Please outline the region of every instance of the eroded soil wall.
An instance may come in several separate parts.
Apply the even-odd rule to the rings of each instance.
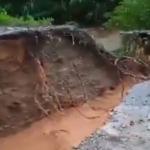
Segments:
[[[54,41],[52,41],[47,45],[43,48],[44,62],[44,68],[46,75],[46,84],[48,88],[48,92],[41,94],[40,89],[36,90],[36,86],[39,79],[39,73],[37,67],[35,63],[32,59],[28,59],[24,60],[21,64],[16,63],[13,61],[0,61],[0,137],[9,135],[17,132],[30,124],[36,120],[46,116],[46,117],[50,117],[48,115],[58,110],[58,109],[74,107],[82,104],[88,100],[93,100],[97,97],[101,97],[107,89],[112,90],[120,83],[122,83],[122,74],[118,74],[118,70],[116,66],[111,64],[109,59],[112,59],[106,55],[106,58],[98,54],[92,46],[74,45],[72,41],[64,38],[56,37]],[[139,72],[143,73],[143,68],[139,68],[138,64],[132,61],[131,65],[129,60],[127,67],[137,73]],[[2,55],[2,50],[0,52]]]
[[[52,102],[58,104],[57,98],[55,97],[54,93],[58,94],[58,98],[61,103],[61,107],[64,108],[72,107],[72,101],[75,101],[75,104],[82,103],[86,99],[92,99],[103,94],[105,88],[109,88],[110,86],[114,86],[119,83],[118,79],[116,69],[104,60],[94,54],[89,52],[86,48],[78,46],[74,46],[67,40],[63,39],[60,43],[55,42],[51,43],[44,48],[45,58],[45,67],[47,78],[47,84],[50,90],[46,98],[39,95],[38,94],[37,98],[42,108],[51,113],[56,109],[52,104]],[[36,72],[36,68],[32,60],[23,62],[23,64],[19,66],[15,63],[3,61],[0,62],[0,86],[1,84],[0,93],[0,136],[7,135],[17,131],[35,120],[40,118],[45,115],[39,107],[35,101],[35,87],[37,80]],[[109,72],[111,69],[111,73]]]

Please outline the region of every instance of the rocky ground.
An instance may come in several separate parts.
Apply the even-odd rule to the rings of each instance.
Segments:
[[[84,140],[78,147],[72,149],[77,150],[135,150],[133,149],[142,150],[148,150],[150,146],[150,141],[149,143],[150,137],[150,93],[149,89],[150,85],[150,81],[147,81],[136,85],[129,91],[128,95],[124,96],[124,97],[121,104],[115,108],[113,112],[110,113],[110,118],[108,122],[101,129],[97,129],[92,135]]]

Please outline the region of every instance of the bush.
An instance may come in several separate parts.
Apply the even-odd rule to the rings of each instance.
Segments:
[[[6,11],[1,9],[0,12],[0,25],[4,25],[8,26],[6,25],[13,26],[29,26],[27,25],[32,26],[38,26],[43,25],[41,26],[51,25],[53,20],[52,18],[45,19],[45,18],[37,20],[33,20],[35,19],[31,16],[21,17],[16,18],[9,15],[8,15]]]
[[[120,4],[120,5],[116,7],[116,8],[113,12],[109,13],[106,13],[106,17],[109,18],[106,24],[104,24],[108,27],[115,27],[119,29],[127,30],[136,29],[149,29],[150,27],[150,18],[149,20],[150,12],[150,0],[123,0]]]
[[[20,1],[8,0],[1,0],[0,3],[0,7],[4,8],[8,13],[9,15],[14,16],[23,16],[30,15],[35,18],[33,19],[42,18],[46,18],[50,16],[50,17],[54,18],[54,24],[63,24],[67,21],[74,21],[83,24],[84,26],[95,25],[101,25],[106,21],[104,16],[105,12],[114,10],[114,8],[118,5],[119,1],[123,1],[121,0],[24,0]]]

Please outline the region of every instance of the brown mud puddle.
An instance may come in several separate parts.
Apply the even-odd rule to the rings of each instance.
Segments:
[[[52,120],[47,118],[46,118],[33,124],[32,126],[25,130],[17,134],[13,135],[3,138],[0,139],[0,149],[3,150],[70,150],[72,146],[76,146],[86,137],[90,135],[93,131],[101,126],[107,121],[109,114],[110,110],[120,103],[121,99],[121,95],[122,85],[119,85],[115,90],[111,91],[107,91],[104,96],[95,100],[89,102],[89,104],[85,104],[82,106],[78,107],[79,112],[74,108],[69,109],[64,111],[59,114],[55,114],[51,117],[56,118]],[[124,92],[128,90],[133,84],[133,81],[130,79],[126,79],[126,81],[124,84],[125,88]],[[98,116],[97,118],[93,119],[86,119],[89,117],[93,117]],[[95,109],[90,109],[93,108]]]

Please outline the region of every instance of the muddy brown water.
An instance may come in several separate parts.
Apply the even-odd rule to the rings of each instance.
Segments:
[[[92,28],[94,29],[90,28],[88,32],[92,35],[93,35],[97,43],[102,43],[106,49],[106,50],[111,51],[115,50],[121,47],[121,37],[119,33],[119,31],[113,30],[106,31],[104,30],[98,29]]]
[[[52,118],[46,118],[41,120],[34,123],[29,127],[20,132],[6,137],[0,138],[0,149],[5,150],[21,150],[19,149],[26,150],[70,150],[72,146],[75,146],[81,142],[85,137],[90,135],[95,129],[100,127],[106,122],[109,115],[109,111],[113,108],[120,103],[121,85],[117,85],[119,86],[114,90],[109,90],[100,98],[93,100],[89,101],[89,104],[85,104],[77,108],[78,109],[72,108],[68,109],[52,115]],[[107,50],[111,51],[120,47],[120,38],[118,32],[106,32],[92,29],[90,32],[94,35],[98,42],[100,41],[104,46]],[[126,91],[133,84],[132,80],[128,79],[125,81],[126,87]],[[111,83],[108,79],[107,81],[103,81],[107,84]],[[80,89],[75,93],[75,94],[79,93]],[[100,75],[104,77],[107,74]],[[91,77],[94,76],[92,73],[95,74],[92,72]],[[96,71],[95,75],[97,75]],[[24,95],[20,95],[21,96],[21,97]]]

